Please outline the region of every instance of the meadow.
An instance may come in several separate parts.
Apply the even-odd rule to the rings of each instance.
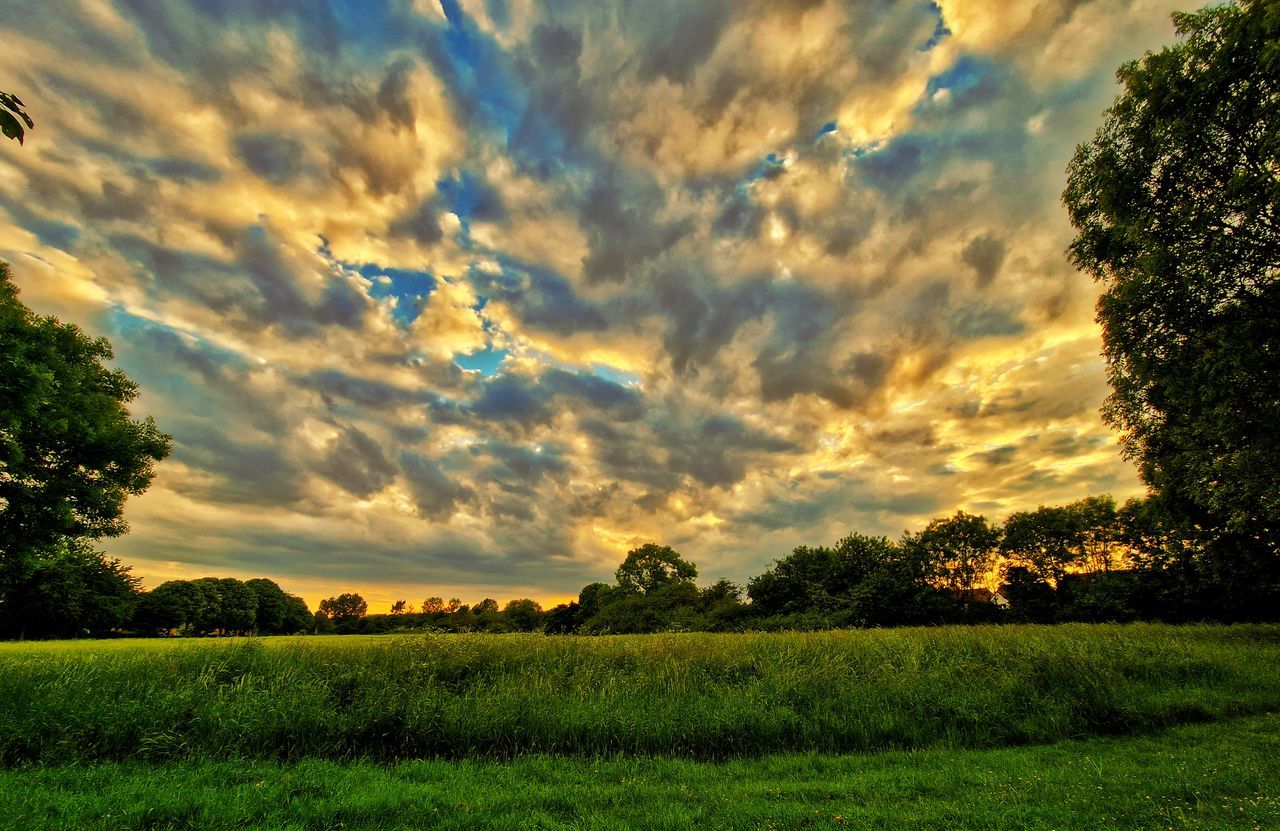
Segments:
[[[1122,626],[970,627],[734,635],[680,634],[591,638],[532,635],[469,635],[17,643],[0,645],[0,763],[247,758],[279,760],[318,759],[504,758],[531,753],[589,757],[624,753],[712,759],[776,752],[856,752],[935,747],[988,748],[1146,731],[1171,725],[1280,710],[1280,626],[1183,627],[1135,624]]]
[[[686,828],[912,827],[923,828],[1268,828],[1280,820],[1280,626],[1085,625],[1081,624],[731,635],[681,634],[638,636],[447,635],[5,643],[0,653],[0,828]]]

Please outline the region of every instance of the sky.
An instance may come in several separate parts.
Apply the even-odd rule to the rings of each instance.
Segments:
[[[1000,521],[1011,512],[1107,492],[1123,501],[1141,486],[1097,412],[1108,391],[1093,310],[1099,289],[1064,258],[1072,233],[1060,200],[1073,147],[1091,137],[1116,94],[1116,67],[1172,41],[1171,4],[1157,0],[974,0],[857,2],[425,0],[43,0],[38,11],[0,5],[0,87],[23,97],[36,124],[25,145],[0,147],[0,249],[28,306],[107,337],[141,393],[132,406],[175,439],[148,492],[127,503],[131,533],[102,543],[152,586],[171,578],[266,575],[309,600],[359,590],[375,612],[399,597],[569,599],[586,583],[609,579],[628,549],[649,541],[671,545],[699,566],[701,578],[745,580],[799,545],[829,544],[852,531],[896,537],[961,508]]]

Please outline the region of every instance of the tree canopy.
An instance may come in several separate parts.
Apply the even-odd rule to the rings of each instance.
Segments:
[[[106,338],[91,338],[76,326],[36,315],[20,302],[7,265],[0,263],[0,555],[6,562],[64,539],[111,537],[127,530],[121,513],[126,496],[143,492],[153,479],[153,464],[169,455],[171,438],[159,431],[152,419],[133,420],[126,405],[137,396],[137,386],[121,371],[105,365],[114,355]]]
[[[651,542],[630,551],[615,573],[618,586],[624,591],[645,594],[655,592],[664,585],[675,582],[689,582],[697,577],[697,569],[695,565],[685,560],[669,546],[660,546]]]
[[[1078,233],[1068,251],[1074,263],[1106,286],[1097,308],[1112,392],[1103,409],[1104,420],[1121,431],[1124,453],[1138,463],[1141,477],[1188,526],[1219,538],[1229,534],[1274,554],[1280,547],[1280,341],[1280,4],[1266,0],[1247,0],[1173,16],[1181,42],[1122,66],[1117,75],[1124,88],[1091,142],[1079,146],[1070,165],[1063,199]]]

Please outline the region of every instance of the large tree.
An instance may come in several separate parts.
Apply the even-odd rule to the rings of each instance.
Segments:
[[[1097,307],[1112,392],[1102,411],[1107,422],[1121,431],[1124,453],[1138,463],[1141,477],[1188,526],[1231,547],[1275,553],[1280,544],[1280,234],[1280,5],[1274,0],[1249,0],[1173,16],[1181,42],[1121,67],[1117,75],[1124,88],[1092,141],[1076,149],[1063,198],[1078,234],[1069,249],[1072,260],[1106,287]]]
[[[630,551],[615,573],[617,584],[624,592],[646,594],[651,593],[670,583],[691,582],[697,577],[697,568],[669,546],[660,546],[651,542]]]
[[[114,353],[105,338],[90,338],[76,326],[34,314],[20,302],[6,265],[0,262],[0,555],[6,560],[65,538],[96,538],[120,535],[127,529],[121,513],[126,496],[143,492],[153,477],[153,464],[169,455],[170,437],[160,432],[151,419],[133,420],[126,405],[137,396],[137,387],[122,371],[106,365]]]
[[[143,492],[152,480],[154,463],[168,456],[171,439],[159,431],[151,419],[133,420],[126,405],[137,396],[137,386],[121,371],[107,366],[113,352],[106,339],[89,337],[76,326],[37,315],[20,302],[7,265],[0,262],[0,618],[13,618],[22,588],[41,575],[96,574],[108,562],[98,555],[94,569],[69,569],[66,552],[88,551],[76,542],[119,535],[127,529],[121,512],[127,496]]]

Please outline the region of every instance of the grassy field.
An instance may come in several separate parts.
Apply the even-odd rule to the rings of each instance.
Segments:
[[[1280,626],[1176,627],[1142,624],[1119,626],[987,627],[752,635],[691,634],[595,638],[479,635],[0,643],[0,829],[191,829],[628,828],[1253,829],[1280,827]]]
[[[499,762],[410,761],[387,765],[370,762],[183,761],[164,766],[133,763],[25,767],[0,771],[0,828],[60,831],[153,831],[222,829],[384,831],[395,829],[671,829],[917,829],[921,831],[1050,831],[1160,831],[1188,829],[1258,831],[1280,827],[1280,715],[1177,728],[1151,736],[1107,738],[1010,749],[904,751],[840,756],[793,754],[712,763],[658,758],[572,759],[538,756]]]
[[[752,635],[691,634],[596,638],[476,635],[179,641],[0,644],[0,761],[6,765],[127,760],[305,759],[508,758],[529,753],[587,757],[624,753],[713,759],[781,752],[840,752],[922,748],[994,748],[1110,734],[1141,733],[1173,725],[1280,710],[1280,627],[1069,626],[989,627]]]

